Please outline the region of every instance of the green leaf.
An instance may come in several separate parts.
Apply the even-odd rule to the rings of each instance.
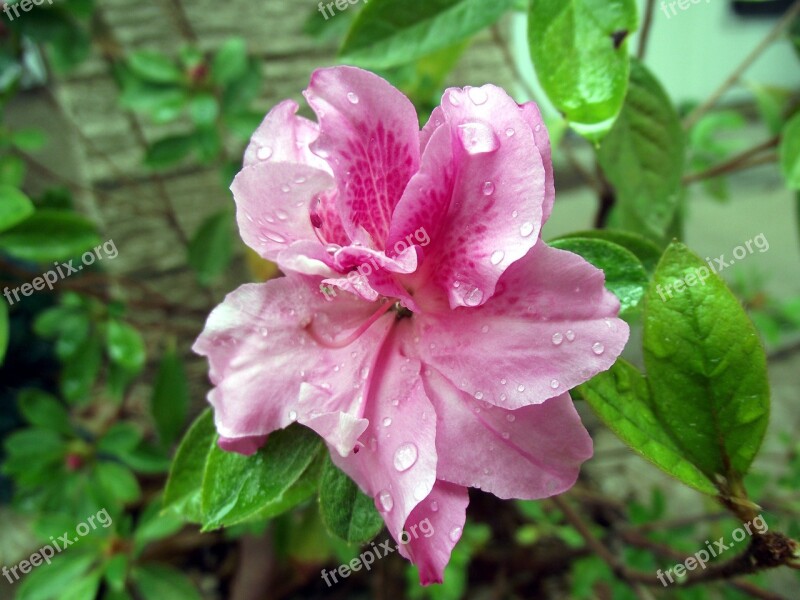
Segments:
[[[64,398],[71,404],[84,405],[91,400],[90,393],[97,378],[100,370],[102,359],[102,345],[96,337],[92,336],[86,340],[68,360],[64,366],[61,375],[60,387]]]
[[[195,147],[195,134],[186,134],[184,135],[174,135],[163,138],[157,141],[147,148],[144,160],[146,166],[156,170],[170,167],[178,163],[189,155]]]
[[[256,453],[248,457],[232,452],[225,452],[215,445],[209,454],[203,482],[202,504],[205,530],[271,517],[302,501],[313,493],[317,484],[312,466],[322,447],[321,439],[311,430],[297,426],[271,433],[265,446]]]
[[[714,482],[718,475],[732,482],[746,473],[762,442],[769,415],[769,387],[767,379],[765,353],[755,329],[739,302],[717,275],[711,272],[706,264],[683,244],[673,243],[668,247],[657,269],[645,300],[644,355],[656,415],[686,457]]]
[[[614,243],[600,239],[571,237],[551,241],[550,246],[575,253],[581,256],[594,266],[605,272],[605,287],[619,298],[621,313],[636,307],[644,295],[649,279],[647,273],[638,258],[626,249]]]
[[[189,579],[175,569],[158,564],[147,564],[133,568],[133,579],[140,593],[144,600],[202,600],[200,596]]]
[[[107,325],[106,347],[110,360],[131,373],[139,373],[146,363],[146,351],[144,341],[140,333],[133,327],[123,322],[115,320],[110,320]]]
[[[14,256],[23,260],[42,263],[72,258],[99,245],[101,241],[93,224],[83,217],[72,212],[55,210],[40,210],[15,227],[0,234],[0,251],[5,251]],[[80,270],[84,267],[79,264],[75,268]]]
[[[0,300],[0,367],[4,362],[9,342],[9,316],[8,307],[5,302],[5,300]]]
[[[340,51],[340,61],[372,69],[381,69],[409,63],[417,59],[462,41],[495,22],[512,5],[512,0],[497,0],[490,2],[483,0],[432,0],[416,4],[413,11],[408,6],[393,0],[371,0],[358,14]]]
[[[608,371],[598,374],[586,383],[578,387],[579,392],[603,422],[610,429],[629,447],[673,477],[702,492],[715,495],[717,490],[711,481],[689,461],[660,423],[653,411],[652,401],[646,380],[637,369],[620,358]]]
[[[4,231],[13,227],[24,221],[34,214],[35,209],[33,204],[27,196],[18,189],[9,185],[0,185],[0,231]]]
[[[161,500],[158,499],[149,504],[142,514],[133,536],[135,546],[135,550],[138,554],[148,543],[166,538],[178,532],[184,527],[185,521],[182,517],[176,514],[165,513],[161,513]]]
[[[128,57],[128,64],[134,73],[146,81],[154,83],[180,83],[183,79],[183,73],[169,58],[158,52],[146,50],[132,52]]]
[[[190,265],[194,269],[198,279],[203,285],[208,285],[225,272],[232,258],[234,241],[231,215],[228,210],[224,210],[211,216],[204,221],[191,241],[188,250],[188,260]]]
[[[246,72],[248,65],[248,59],[246,41],[242,38],[236,37],[228,40],[220,47],[213,59],[211,67],[211,77],[214,82],[221,86],[225,86],[231,83],[240,77]]]
[[[632,60],[630,84],[623,108],[614,126],[603,141],[598,154],[598,159],[604,173],[615,189],[617,196],[616,217],[621,228],[645,234],[658,239],[662,238],[673,220],[678,203],[684,164],[684,136],[678,115],[662,87],[641,63]]]
[[[84,577],[95,560],[95,556],[68,552],[60,555],[49,565],[43,565],[26,576],[20,585],[17,596],[17,600],[60,600],[62,592],[76,580]]]
[[[784,126],[780,144],[779,152],[782,171],[788,185],[791,189],[800,190],[800,111]]]
[[[584,230],[560,236],[559,239],[582,238],[599,239],[607,241],[623,247],[636,256],[649,274],[653,273],[660,259],[662,252],[653,242],[637,234],[619,230],[604,229],[602,230]]]
[[[73,435],[73,430],[67,409],[55,398],[46,392],[36,389],[27,389],[20,392],[17,398],[17,402],[20,412],[27,422],[34,426],[54,431],[66,435]]]
[[[151,404],[151,409],[162,443],[167,445],[173,442],[183,429],[187,414],[189,403],[189,390],[185,370],[182,362],[173,347],[166,352],[161,362],[154,386]]]
[[[4,156],[0,157],[0,184],[10,186],[14,188],[18,188],[22,186],[25,178],[26,166],[24,160],[15,155],[7,154]]]
[[[129,563],[128,556],[123,553],[119,553],[112,556],[107,562],[105,566],[104,577],[106,582],[111,589],[116,592],[120,592],[124,590],[129,568]]]
[[[536,0],[531,2],[528,18],[528,36],[532,59],[540,82],[548,97],[570,122],[589,125],[598,124],[613,118],[618,114],[625,98],[629,72],[628,39],[638,26],[635,0]]]
[[[138,481],[131,471],[124,465],[118,463],[102,461],[97,464],[94,475],[97,485],[111,497],[124,504],[136,501],[141,495],[141,490]]]
[[[208,456],[216,442],[216,432],[212,410],[208,408],[197,418],[188,431],[177,450],[170,472],[165,491],[163,504],[165,510],[170,510],[182,515],[190,522],[202,523],[201,498],[204,472]]]
[[[323,522],[330,532],[349,543],[362,544],[374,538],[380,531],[385,523],[376,509],[372,498],[362,493],[356,484],[344,473],[334,465],[329,456],[327,456],[322,471],[319,492],[320,511]]]
[[[219,106],[217,100],[212,94],[204,93],[192,98],[190,102],[190,114],[194,123],[199,126],[209,126],[214,124],[219,114]]]
[[[10,138],[12,145],[21,150],[27,152],[39,150],[45,146],[47,141],[46,136],[42,130],[34,128],[27,128],[11,131]]]
[[[102,571],[98,569],[81,577],[74,580],[62,590],[59,596],[59,600],[95,600],[100,586],[102,575]]]
[[[194,134],[194,148],[200,161],[207,164],[216,160],[222,148],[222,141],[218,131],[212,127],[199,127]]]
[[[107,453],[117,457],[121,457],[132,451],[139,445],[142,440],[142,433],[136,426],[131,423],[123,422],[117,422],[109,428],[99,440],[97,444],[97,448],[98,452]]]

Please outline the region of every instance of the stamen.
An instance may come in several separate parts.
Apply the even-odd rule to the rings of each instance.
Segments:
[[[344,338],[340,340],[323,340],[312,328],[313,320],[304,328],[314,341],[321,346],[330,349],[337,349],[346,347],[355,341],[376,321],[386,312],[393,307],[394,303],[384,300],[381,306],[361,325],[355,330]]]

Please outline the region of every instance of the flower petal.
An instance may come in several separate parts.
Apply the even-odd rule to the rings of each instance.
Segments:
[[[318,116],[321,124],[321,134],[312,147],[313,151],[326,158],[333,168],[339,191],[338,201],[345,228],[350,238],[380,249],[386,237],[393,211],[413,173],[417,171],[419,164],[419,127],[416,112],[412,104],[403,94],[377,75],[354,67],[334,67],[315,71],[305,97]]]
[[[628,338],[629,328],[625,322],[617,318],[620,303],[614,295],[604,289],[604,273],[576,254],[551,248],[540,241],[526,257],[511,266],[500,281],[496,295],[482,308],[420,315],[414,319],[420,341],[418,347],[422,361],[435,367],[460,389],[477,398],[511,410],[553,398],[609,368],[620,354]],[[491,356],[498,369],[486,369],[486,356]]]
[[[402,341],[411,331],[408,321],[395,325],[368,378],[369,389],[363,417],[369,421],[369,426],[361,437],[359,450],[344,458],[332,452],[333,461],[342,469],[368,494],[374,498],[392,536],[398,540],[412,510],[429,495],[435,483],[437,457],[435,445],[436,417],[419,376],[419,362],[403,356],[400,351]]]
[[[547,222],[551,213],[555,198],[554,169],[553,171],[551,144],[549,134],[546,128],[538,105],[534,102],[529,102],[519,105],[524,118],[527,122],[534,135],[535,142],[542,158],[545,171],[545,195],[542,207],[542,223]]]
[[[419,569],[420,581],[422,585],[442,582],[444,570],[449,561],[452,550],[460,538],[466,519],[466,511],[469,501],[467,488],[438,480],[433,489],[426,499],[415,508],[408,518],[406,528],[410,542],[399,546],[400,554],[412,561]]]
[[[584,427],[568,393],[552,398],[541,404],[528,406],[511,411],[477,400],[457,388],[434,369],[426,369],[425,386],[437,413],[437,451],[439,458],[437,472],[439,478],[460,485],[476,487],[502,498],[539,499],[560,493],[572,487],[577,479],[581,464],[592,456],[592,441]]]
[[[333,302],[328,302],[320,291],[318,279],[294,275],[260,284],[246,284],[227,296],[224,302],[212,312],[203,332],[194,345],[194,351],[208,357],[211,381],[216,386],[208,396],[214,408],[217,428],[222,437],[240,440],[254,436],[263,436],[297,421],[314,429],[341,452],[349,452],[368,423],[363,419],[364,404],[361,371],[373,367],[376,354],[394,320],[392,315],[383,315],[349,346],[342,348],[322,347],[317,340],[337,337],[362,325],[375,311],[376,306],[344,293]]]

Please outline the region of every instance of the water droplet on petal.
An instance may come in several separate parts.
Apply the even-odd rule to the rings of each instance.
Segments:
[[[534,229],[534,225],[529,222],[525,222],[520,228],[520,235],[523,237],[528,237],[533,233]]]
[[[296,411],[293,410],[289,412],[289,419],[292,421],[296,421],[298,416]]]
[[[458,526],[456,526],[450,531],[449,536],[450,540],[453,542],[458,542],[462,534],[462,528]]]
[[[451,91],[448,95],[448,99],[452,106],[459,106],[461,103],[456,92],[455,91]]]
[[[557,389],[559,386],[560,385],[558,380],[556,379],[552,379],[550,383],[550,387],[553,389]]]
[[[592,346],[592,350],[594,354],[599,355],[603,354],[604,350],[604,346],[603,344],[599,342],[595,342]]]
[[[279,220],[280,220],[284,221],[288,219],[288,214],[284,211],[280,209],[277,209],[275,213]]]
[[[395,452],[393,462],[395,469],[399,472],[403,472],[411,468],[416,463],[418,456],[418,450],[416,445],[412,443],[405,443],[398,447]]]
[[[539,124],[537,124],[534,129],[535,132],[539,132],[541,129],[541,125]]]
[[[482,392],[480,391],[476,391],[474,395],[474,396],[477,400],[481,400],[483,397],[484,396]]]
[[[514,136],[515,132],[516,131],[512,128],[507,128],[505,131],[505,133],[507,137],[510,137]]]
[[[512,218],[515,218],[515,220],[518,216],[518,210],[517,212],[516,210],[512,212]]]
[[[497,265],[503,260],[504,256],[504,252],[500,250],[498,250],[492,253],[490,260],[493,265]]]
[[[507,432],[502,432],[501,437],[506,440],[507,440],[510,438],[510,434]]]
[[[267,146],[261,146],[257,151],[257,158],[260,160],[268,160],[272,156],[273,152],[272,148]]]
[[[519,384],[517,387],[517,391],[520,392],[524,392],[525,388],[526,387],[522,384]]]
[[[385,417],[382,422],[382,423],[384,427],[388,427],[391,425],[392,421],[393,420],[389,417]]]
[[[500,393],[499,399],[502,403],[503,402],[507,399],[507,395],[503,393],[501,395]]]
[[[571,342],[574,341],[575,337],[575,334],[573,330],[567,330],[565,336],[566,334],[566,339]]]
[[[502,378],[500,381],[501,385],[506,385],[507,381],[505,378]]]
[[[489,326],[487,325],[483,325],[481,329],[482,333],[488,333],[489,329]]]
[[[434,512],[438,512],[439,508],[438,502],[434,501],[432,501],[430,507],[431,511]]]
[[[488,94],[484,89],[480,88],[470,88],[468,91],[468,95],[471,101],[476,105],[481,105],[487,102],[488,98]]]
[[[359,100],[359,97],[353,92],[348,92],[347,94],[347,98],[350,103],[355,104],[353,105],[358,104]]]
[[[490,196],[494,193],[495,189],[495,187],[494,183],[490,181],[487,181],[483,183],[482,191],[485,196]]]
[[[481,302],[483,298],[483,292],[479,288],[475,287],[467,295],[464,299],[465,305],[473,307],[478,306]]]
[[[376,507],[379,511],[383,512],[387,512],[391,511],[394,505],[394,501],[392,496],[388,490],[381,490],[375,497],[375,501]]]
[[[516,418],[515,415],[511,414],[507,414],[506,416],[506,420],[509,422],[514,422]]]
[[[465,150],[471,155],[482,154],[496,151],[500,145],[499,140],[491,128],[483,123],[473,122],[463,124],[458,127],[460,139]]]
[[[289,185],[287,184],[285,184],[281,186],[281,191],[285,193],[288,193],[291,189]]]
[[[368,378],[369,374],[370,371],[368,367],[363,367],[360,372],[361,378],[365,380]]]
[[[553,344],[554,345],[558,346],[559,345],[563,342],[563,335],[559,332],[557,332],[553,334],[551,339]]]
[[[273,232],[267,232],[264,234],[266,238],[276,243],[286,243],[286,239],[284,237],[277,233]]]
[[[453,282],[453,288],[457,289],[460,287],[461,283],[457,280]]]
[[[302,184],[306,182],[307,180],[307,178],[303,176],[299,175],[294,178],[294,182],[297,184]]]

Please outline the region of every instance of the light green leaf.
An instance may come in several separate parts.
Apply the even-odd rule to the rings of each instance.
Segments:
[[[672,222],[677,208],[684,164],[684,136],[678,115],[662,87],[641,63],[632,60],[630,84],[623,108],[612,129],[603,141],[598,154],[598,160],[606,176],[613,186],[617,195],[616,217],[621,228],[661,239]]]
[[[146,361],[146,351],[144,341],[141,335],[135,328],[121,321],[112,320],[107,323],[106,347],[110,360],[130,373],[139,373],[144,366]]]
[[[108,429],[99,440],[97,444],[97,450],[114,456],[121,457],[134,450],[142,440],[143,434],[136,426],[131,423],[125,422],[117,422]]]
[[[200,596],[189,579],[180,572],[172,568],[157,564],[146,564],[133,569],[133,579],[144,600],[202,600]]]
[[[605,272],[605,287],[620,299],[620,313],[636,307],[644,295],[649,279],[644,267],[637,257],[626,249],[612,242],[600,239],[570,237],[552,241],[550,245],[556,248],[569,251],[581,256],[594,266]]]
[[[138,481],[131,471],[125,466],[121,464],[106,461],[102,461],[97,464],[95,471],[95,480],[97,484],[106,494],[124,504],[136,501],[141,495],[141,490]]]
[[[91,400],[90,393],[98,376],[102,360],[102,345],[96,337],[92,336],[83,342],[65,364],[61,374],[60,388],[64,398],[71,404],[84,405]]]
[[[313,432],[303,427],[294,426],[270,434],[266,445],[253,455],[247,457],[231,452],[225,452],[216,446],[212,447],[207,463],[203,483],[202,502],[205,530],[271,517],[280,513],[308,497],[316,490],[318,470],[313,468],[316,459],[322,448],[321,439]]]
[[[124,590],[125,584],[127,578],[129,566],[129,562],[127,554],[119,553],[112,556],[105,564],[104,577],[106,582],[113,592],[120,592]]]
[[[236,37],[228,40],[220,47],[213,59],[211,67],[211,77],[214,82],[222,86],[226,86],[240,77],[246,72],[248,64],[248,59],[246,41],[242,38]]]
[[[73,434],[69,413],[66,408],[56,398],[41,390],[32,388],[21,391],[16,399],[21,414],[31,425],[51,430],[67,435]]]
[[[732,482],[746,473],[762,442],[769,415],[769,387],[767,379],[765,353],[755,329],[739,302],[717,275],[683,244],[673,243],[668,247],[657,269],[645,300],[644,355],[655,414],[686,457],[690,460],[712,481],[721,476]]]
[[[75,581],[85,576],[95,560],[95,556],[71,552],[57,555],[50,565],[43,565],[26,576],[20,585],[16,600],[60,600],[62,592]]]
[[[779,152],[782,171],[788,185],[791,189],[800,190],[800,111],[784,126],[780,144]]]
[[[13,227],[24,221],[34,213],[35,209],[33,204],[26,195],[16,188],[9,185],[0,185],[0,231],[4,231]]]
[[[212,94],[204,93],[192,98],[190,102],[190,114],[194,123],[199,126],[209,126],[214,124],[219,114],[219,106],[217,100]]]
[[[588,125],[597,124],[613,118],[618,114],[625,98],[629,72],[628,39],[638,26],[635,0],[536,0],[531,2],[528,18],[528,36],[532,59],[540,82],[549,98],[569,122]]]
[[[636,256],[649,274],[653,273],[660,259],[662,252],[653,242],[637,234],[620,230],[606,229],[600,230],[584,230],[561,236],[559,239],[581,238],[600,239],[619,245],[626,249],[631,253]]]
[[[93,224],[85,218],[70,211],[48,210],[39,210],[17,226],[0,234],[0,251],[5,251],[20,259],[43,263],[72,258],[99,245],[101,241]],[[83,267],[79,260],[75,267],[80,271]]]
[[[372,69],[383,69],[408,63],[462,41],[495,22],[513,4],[512,0],[496,0],[489,2],[482,0],[432,0],[415,4],[414,9],[393,0],[371,0],[358,14],[340,51],[340,61]]]
[[[362,493],[356,484],[344,473],[334,465],[329,456],[327,456],[323,467],[319,491],[320,512],[323,522],[330,532],[349,543],[356,544],[363,544],[377,535],[384,525],[383,519],[376,509],[372,498]]]
[[[207,218],[200,227],[190,243],[188,251],[188,261],[195,271],[199,281],[204,285],[208,285],[225,272],[232,258],[234,242],[232,216],[228,210],[224,210]]]
[[[42,130],[34,128],[13,130],[10,135],[12,145],[23,151],[27,152],[39,150],[45,146],[47,141],[46,136]]]
[[[578,387],[579,392],[607,427],[613,431],[625,444],[670,475],[692,487],[707,494],[716,494],[716,489],[712,482],[685,457],[683,453],[660,423],[652,408],[652,401],[646,380],[634,367],[620,358],[608,371],[598,374],[586,383]]]
[[[143,50],[131,53],[128,57],[128,63],[132,71],[137,75],[146,81],[154,83],[180,83],[183,78],[183,74],[179,68],[166,56],[156,51]]]
[[[176,439],[184,427],[189,404],[189,395],[187,379],[183,364],[173,347],[167,351],[162,359],[153,389],[151,404],[151,410],[163,445],[167,445]]]
[[[75,579],[62,590],[59,596],[59,600],[95,600],[100,586],[102,575],[102,571],[97,569],[92,572]]]

